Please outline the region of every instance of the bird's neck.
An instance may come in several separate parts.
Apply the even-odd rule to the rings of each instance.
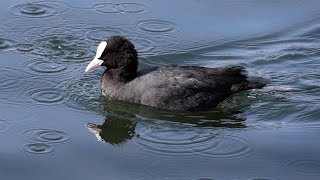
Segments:
[[[118,69],[113,69],[107,70],[104,72],[104,76],[106,76],[109,82],[110,81],[121,83],[125,83],[130,81],[136,78],[137,76],[137,71],[135,70],[131,70],[123,68],[116,68]]]

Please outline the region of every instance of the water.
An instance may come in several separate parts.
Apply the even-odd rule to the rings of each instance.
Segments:
[[[247,180],[320,179],[319,137],[320,121],[320,62],[320,2],[315,0],[303,1],[293,0],[260,2],[248,0],[238,1],[205,1],[199,0],[175,1],[74,1],[30,1],[17,0],[0,2],[0,137],[2,144],[0,150],[0,171],[1,179],[12,180],[23,179],[98,179],[137,180],[146,179],[177,180]],[[165,64],[196,65],[210,67],[241,65],[248,68],[250,79],[264,82],[268,84],[264,89],[238,93],[208,112],[170,112],[123,102],[108,102],[100,95],[99,82],[103,68],[88,74],[83,72],[87,64],[94,56],[97,44],[111,35],[124,35],[136,45],[139,52],[141,68]]]

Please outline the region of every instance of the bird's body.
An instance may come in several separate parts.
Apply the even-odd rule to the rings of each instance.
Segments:
[[[103,52],[100,59],[106,59],[99,65],[104,65],[108,67],[101,77],[101,87],[103,95],[109,99],[126,101],[163,109],[185,111],[208,110],[213,108],[229,96],[240,91],[256,88],[262,88],[265,84],[247,81],[246,70],[240,66],[234,66],[218,68],[209,68],[193,66],[183,66],[169,65],[137,71],[137,57],[134,57],[136,52],[129,41],[119,36],[115,36],[108,39],[108,44]],[[117,48],[111,47],[108,53],[108,45],[116,45]],[[122,52],[110,52],[114,49],[120,49]],[[115,54],[123,54],[118,57]]]
[[[177,110],[207,110],[212,108],[229,96],[242,90],[262,87],[262,84],[248,82],[244,74],[244,69],[238,66],[234,67],[218,68],[207,68],[191,66],[174,66],[163,66],[153,70],[151,72],[138,74],[138,77],[128,82],[120,82],[117,78],[116,71],[108,70],[102,75],[101,84],[102,93],[110,99],[121,100],[139,104],[141,104],[164,109]]]

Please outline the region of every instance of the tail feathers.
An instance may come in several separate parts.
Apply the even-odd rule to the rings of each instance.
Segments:
[[[241,82],[243,83],[236,84],[231,87],[231,91],[236,92],[243,91],[241,90],[257,89],[263,88],[266,84],[258,82],[251,82],[245,81],[247,82]]]
[[[229,76],[241,77],[245,79],[247,78],[247,72],[244,67],[240,66],[229,66],[231,67],[226,67],[224,70],[224,75]]]

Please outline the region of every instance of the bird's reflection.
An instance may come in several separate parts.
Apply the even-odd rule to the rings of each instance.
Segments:
[[[113,117],[109,117],[111,118],[106,118],[103,124],[102,125],[98,125],[93,123],[87,122],[85,126],[87,127],[89,131],[93,133],[96,137],[98,141],[105,142],[116,145],[117,144],[121,144],[132,138],[134,136],[135,132],[136,123],[133,121],[125,119]]]
[[[108,112],[105,115],[104,124],[99,125],[88,122],[85,126],[93,133],[94,133],[98,141],[106,142],[115,145],[124,143],[133,138],[136,133],[136,127],[140,122],[151,126],[156,122],[157,126],[167,126],[171,124],[181,124],[179,125],[199,128],[213,128],[213,132],[215,128],[246,128],[245,119],[238,116],[241,110],[232,108],[227,110],[225,106],[230,106],[226,102],[223,106],[213,109],[212,111],[200,112],[176,112],[161,110],[140,105],[125,102],[115,101],[104,101],[102,113]],[[239,99],[232,99],[229,101],[235,101],[240,102]],[[240,103],[237,103],[238,106]]]

